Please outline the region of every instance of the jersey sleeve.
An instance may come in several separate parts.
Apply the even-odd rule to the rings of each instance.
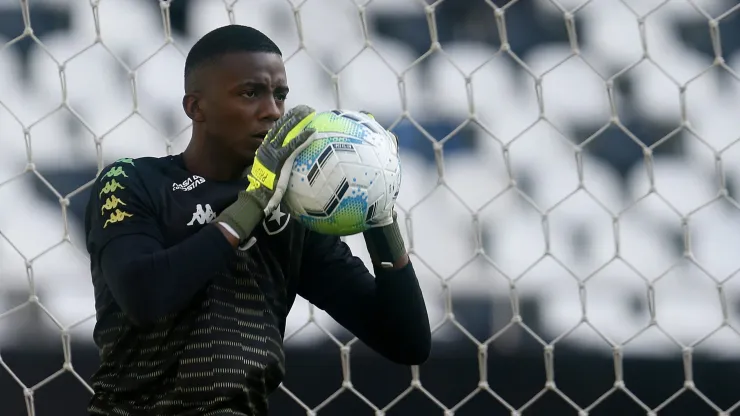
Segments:
[[[348,245],[338,237],[308,231],[304,247],[304,251],[302,256],[301,275],[298,288],[298,294],[321,309],[331,314],[340,312],[345,307],[344,302],[353,296],[362,297],[373,293],[375,285],[374,277],[359,258],[353,255]]]
[[[431,342],[431,332],[425,302],[413,267],[410,261],[404,268],[387,270],[375,267],[375,276],[367,269],[362,260],[352,254],[350,248],[340,238],[309,232],[306,241],[300,278],[297,293],[317,307],[325,311],[334,319],[372,349],[394,362],[407,365],[418,365],[428,359]]]
[[[88,250],[91,256],[97,257],[102,249],[108,242],[117,237],[125,235],[140,234],[152,237],[161,242],[163,238],[159,230],[156,213],[157,211],[149,192],[145,185],[144,179],[135,164],[137,160],[121,159],[102,170],[91,190],[85,216],[86,233]]]

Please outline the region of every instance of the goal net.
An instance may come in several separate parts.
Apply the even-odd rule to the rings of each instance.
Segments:
[[[0,391],[0,402],[10,414],[83,414],[97,357],[90,335],[96,319],[82,224],[89,187],[100,169],[118,158],[177,154],[187,146],[191,128],[180,106],[185,53],[200,36],[219,26],[236,23],[257,27],[273,39],[284,53],[291,90],[287,106],[305,103],[321,110],[340,108],[369,110],[400,138],[404,177],[397,207],[407,245],[427,300],[435,344],[428,364],[404,369],[384,362],[324,313],[299,298],[291,312],[286,337],[288,376],[275,395],[275,414],[523,415],[730,414],[740,405],[736,370],[740,354],[740,286],[734,277],[740,268],[740,206],[736,200],[740,167],[740,6],[727,0],[177,0],[0,0]],[[361,237],[346,238],[354,253],[370,264]]]

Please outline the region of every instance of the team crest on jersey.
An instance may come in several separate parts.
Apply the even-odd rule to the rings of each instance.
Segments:
[[[186,191],[190,191],[194,189],[199,185],[205,182],[204,178],[198,175],[193,175],[181,183],[172,183],[172,191],[178,191],[176,190]]]
[[[272,213],[268,216],[263,219],[262,224],[265,231],[268,235],[274,235],[279,233],[283,231],[287,226],[289,222],[290,218],[290,214],[285,212],[281,209],[281,205],[278,205]]]

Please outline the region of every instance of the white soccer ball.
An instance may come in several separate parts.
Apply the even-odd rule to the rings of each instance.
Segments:
[[[283,202],[291,215],[310,230],[323,234],[343,236],[365,232],[374,221],[390,214],[398,194],[401,180],[401,168],[395,136],[382,127],[373,117],[356,111],[334,110],[317,113],[306,127],[316,129],[318,138],[296,156]]]

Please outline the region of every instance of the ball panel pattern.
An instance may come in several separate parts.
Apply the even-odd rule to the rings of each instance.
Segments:
[[[366,193],[359,193],[354,196],[345,196],[338,205],[335,210],[333,215],[323,218],[307,214],[298,217],[299,220],[308,228],[316,232],[329,235],[336,235],[340,236],[356,234],[365,231],[367,227],[364,220],[368,207]],[[360,217],[364,221],[357,221]]]
[[[363,232],[381,215],[385,215],[392,207],[397,195],[400,176],[400,164],[393,139],[374,119],[357,112],[335,110],[316,114],[313,119],[306,127],[316,129],[318,138],[297,156],[292,167],[292,171],[284,201],[291,214],[308,229],[324,234],[344,236]]]

